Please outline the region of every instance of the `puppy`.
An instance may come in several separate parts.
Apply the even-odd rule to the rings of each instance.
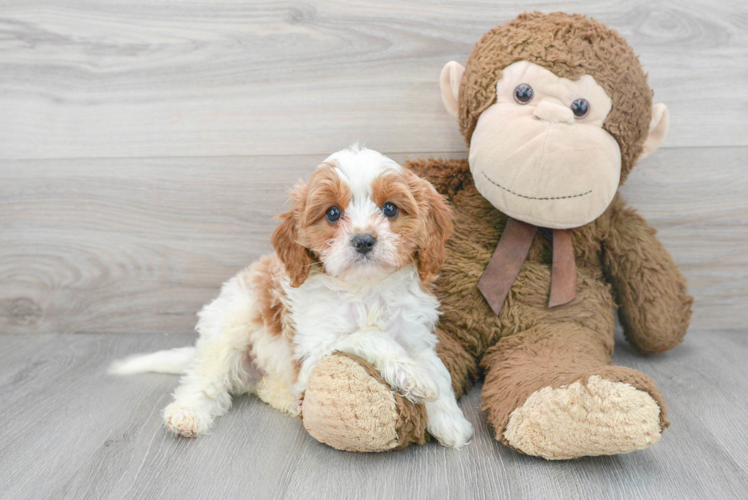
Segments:
[[[451,386],[450,375],[435,351],[439,302],[431,292],[431,283],[445,256],[444,245],[451,229],[450,211],[442,198],[429,183],[374,150],[354,146],[334,154],[317,167],[306,184],[300,183],[291,192],[292,209],[280,216],[280,223],[271,238],[276,253],[267,255],[224,284],[218,297],[200,311],[196,329],[199,334],[196,346],[132,357],[114,364],[111,372],[125,374],[151,371],[184,374],[174,394],[174,400],[164,411],[165,424],[174,434],[191,437],[211,429],[215,418],[224,414],[231,406],[231,394],[250,392],[277,409],[291,415],[300,415],[302,398],[312,369],[326,356],[338,350],[356,355],[373,364],[392,388],[413,402],[425,402],[428,418],[428,431],[444,446],[459,448],[470,443],[474,430],[459,408]]]

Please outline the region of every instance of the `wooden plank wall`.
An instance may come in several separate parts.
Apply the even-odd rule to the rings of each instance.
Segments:
[[[660,236],[689,279],[696,302],[694,323],[698,328],[743,331],[748,315],[748,183],[745,164],[748,140],[748,11],[743,0],[668,2],[630,0],[561,2],[427,1],[383,2],[374,0],[281,2],[129,1],[34,2],[19,0],[0,3],[0,333],[119,333],[188,332],[193,328],[195,311],[216,293],[220,283],[268,249],[273,217],[283,209],[286,189],[328,154],[358,140],[397,159],[433,155],[464,158],[466,150],[455,123],[442,108],[438,87],[439,70],[449,59],[463,62],[482,32],[526,9],[582,11],[618,29],[641,55],[657,100],[669,105],[671,132],[662,149],[637,167],[624,189],[627,198],[660,229]]]

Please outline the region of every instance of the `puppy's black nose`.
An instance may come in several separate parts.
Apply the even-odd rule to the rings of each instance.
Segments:
[[[351,241],[351,245],[355,248],[357,252],[362,254],[366,254],[372,250],[376,242],[376,237],[371,233],[361,233],[354,235]]]

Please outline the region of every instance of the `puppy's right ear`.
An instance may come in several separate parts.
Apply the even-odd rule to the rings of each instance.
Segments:
[[[298,222],[303,209],[306,188],[303,184],[295,188],[291,197],[294,204],[291,210],[278,216],[281,221],[271,237],[271,241],[276,253],[284,265],[286,273],[291,278],[291,287],[299,287],[307,278],[310,272],[313,261],[306,248],[298,242]]]

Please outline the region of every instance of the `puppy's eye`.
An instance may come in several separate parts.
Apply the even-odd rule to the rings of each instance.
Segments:
[[[399,211],[399,210],[395,204],[388,202],[386,203],[385,203],[382,209],[383,215],[388,218],[394,218],[398,215]]]
[[[338,206],[333,206],[328,209],[326,213],[325,217],[328,222],[333,223],[337,222],[340,218],[342,214]]]
[[[586,99],[581,98],[572,102],[570,107],[572,111],[576,118],[584,118],[589,113],[590,105]]]
[[[528,104],[532,100],[534,96],[534,92],[531,86],[524,83],[517,86],[514,91],[514,98],[517,103],[522,104]]]

